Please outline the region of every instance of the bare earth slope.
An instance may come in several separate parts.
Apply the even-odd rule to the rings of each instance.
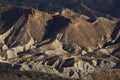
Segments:
[[[25,80],[36,80],[37,76],[33,77],[32,79],[29,72],[27,76],[26,71],[31,72],[33,72],[33,76],[34,75],[38,73],[48,73],[45,75],[53,75],[57,76],[55,78],[59,76],[62,80],[62,76],[64,80],[72,78],[74,79],[89,80],[119,80],[120,78],[119,76],[120,70],[119,71],[120,65],[120,51],[119,53],[120,45],[120,33],[119,35],[120,23],[119,18],[110,17],[100,17],[96,16],[92,17],[89,16],[89,17],[83,14],[77,13],[69,9],[64,9],[59,12],[56,12],[52,14],[48,14],[47,12],[43,12],[32,8],[23,7],[3,6],[4,7],[0,7],[0,66],[1,74],[6,76],[11,74],[13,76],[17,76],[18,80],[21,80],[21,77],[26,76]],[[5,72],[1,70],[5,70],[7,71],[11,70],[20,72],[21,75],[9,72]],[[2,78],[8,80],[4,76],[0,76],[2,80]]]

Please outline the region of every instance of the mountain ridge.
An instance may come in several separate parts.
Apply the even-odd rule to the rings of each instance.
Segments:
[[[88,16],[84,14],[78,13],[75,12],[69,9],[63,9],[62,11],[58,11],[54,13],[49,13],[37,10],[33,8],[29,8],[12,6],[3,6],[5,7],[0,7],[0,64],[1,70],[5,69],[6,71],[9,69],[17,70],[21,73],[25,71],[41,72],[59,76],[70,78],[80,79],[85,80],[90,80],[88,79],[95,80],[100,75],[103,80],[109,79],[116,79],[116,77],[112,78],[111,77],[111,75],[115,75],[119,80],[119,64],[120,60],[119,55],[119,31],[120,27],[119,22],[119,18],[110,17],[110,18],[102,16],[101,17],[97,16]],[[99,74],[103,73],[108,76],[105,79],[105,76]]]

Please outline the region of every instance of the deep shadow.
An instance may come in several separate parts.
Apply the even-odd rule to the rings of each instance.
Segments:
[[[73,67],[74,63],[75,63],[75,59],[73,58],[69,58],[71,59],[66,59],[62,66],[61,65],[62,68],[67,67]]]
[[[65,30],[63,29],[67,27],[67,26],[71,21],[71,20],[62,16],[53,16],[53,19],[52,19],[47,22],[47,26],[45,27],[46,29],[46,31],[42,40],[44,40],[50,38],[52,40],[54,40],[56,35],[57,35],[57,32],[58,34],[61,30]],[[53,37],[54,37],[54,38],[53,39]]]
[[[86,21],[92,23],[96,21],[97,18],[91,18]]]
[[[24,52],[18,52],[17,55],[21,58],[22,57],[26,54],[30,53],[30,50],[24,50]]]
[[[2,13],[1,15],[2,19],[0,20],[6,22],[1,26],[0,27],[0,34],[2,34],[11,28],[14,24],[21,16],[22,15],[22,11],[19,10],[21,9],[15,8],[11,8],[7,11]]]
[[[110,41],[105,43],[104,44],[102,48],[104,48],[108,46],[114,44]]]
[[[53,18],[47,22],[47,24],[45,28],[45,33],[42,39],[42,41],[49,39],[49,41],[41,44],[38,44],[35,46],[39,47],[45,44],[46,44],[50,43],[56,39],[56,36],[60,31],[65,30],[65,29],[71,21],[71,20],[62,16],[56,15],[58,16],[53,16]]]
[[[105,47],[110,45],[117,44],[120,42],[120,35],[117,39],[117,35],[119,34],[120,30],[120,21],[116,23],[116,26],[115,26],[111,35],[112,40],[115,40],[115,42],[111,42],[110,40],[110,42],[106,42],[103,46],[104,49]]]
[[[119,42],[120,42],[120,36],[116,39],[116,38],[120,31],[120,21],[118,22],[117,22],[115,27],[112,33],[111,37],[114,41],[115,38],[116,40],[114,43],[115,44]]]
[[[120,69],[120,62],[118,62],[115,67],[112,68],[115,68]]]
[[[113,30],[111,37],[113,40],[116,38],[118,33],[119,33],[120,27],[120,22],[117,22],[117,23],[114,29]]]
[[[11,64],[7,63],[1,63],[0,61],[0,70],[7,69],[11,69],[12,68]]]
[[[3,30],[3,33],[7,31],[13,26],[14,26],[14,28],[8,36],[6,37],[5,42],[8,46],[10,49],[10,47],[14,47],[18,45],[19,43],[20,42],[16,42],[16,43],[11,45],[11,43],[13,43],[18,36],[22,28],[25,27],[26,24],[28,20],[28,16],[30,15],[34,15],[35,13],[36,12],[32,9],[26,8],[15,7],[11,7],[8,11],[2,13],[2,17],[3,21],[5,21],[4,25],[0,27],[1,30]],[[11,37],[10,39],[11,35],[13,35],[12,38]]]
[[[119,43],[120,45],[120,35],[114,43],[115,44]]]
[[[120,59],[120,47],[116,49],[112,52],[112,55]]]

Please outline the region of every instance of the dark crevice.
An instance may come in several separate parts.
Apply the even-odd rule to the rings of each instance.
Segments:
[[[91,18],[86,21],[92,23],[96,21],[97,18]]]
[[[112,52],[112,55],[114,55],[118,52],[120,52],[120,47],[116,49]]]
[[[119,33],[120,27],[120,20],[118,23],[117,21],[115,28],[113,30],[111,37],[113,40],[116,38],[118,33]]]
[[[71,59],[66,59],[62,66],[62,68],[67,67],[73,67],[73,66],[75,62],[74,58],[69,58]]]

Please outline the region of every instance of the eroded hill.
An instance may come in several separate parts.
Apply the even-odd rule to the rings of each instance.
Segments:
[[[20,71],[33,71],[42,72],[50,74],[55,74],[55,75],[64,77],[69,78],[92,80],[96,80],[99,74],[101,77],[101,79],[105,80],[109,79],[113,80],[117,78],[119,80],[119,72],[120,64],[119,66],[120,60],[119,53],[120,37],[119,32],[120,22],[118,18],[111,17],[111,19],[107,17],[100,17],[96,16],[92,17],[82,14],[77,13],[69,9],[64,9],[59,12],[56,12],[52,14],[48,14],[47,12],[43,12],[32,8],[22,7],[5,6],[0,8],[0,62],[0,66],[1,70],[8,70],[12,69]],[[111,78],[111,75],[116,76],[116,77]],[[105,75],[100,75],[103,74]],[[106,75],[108,76],[103,76]]]

